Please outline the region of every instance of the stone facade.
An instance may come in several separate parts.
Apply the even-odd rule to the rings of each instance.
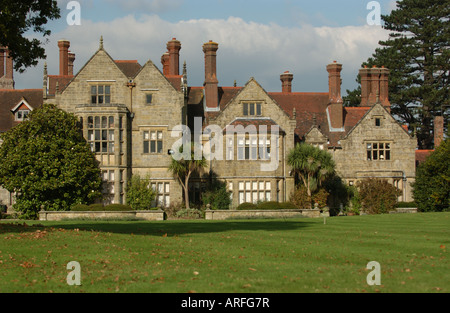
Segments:
[[[356,184],[357,181],[366,178],[381,178],[386,179],[403,192],[398,201],[412,201],[411,184],[415,178],[415,152],[417,143],[416,139],[408,134],[403,127],[396,122],[388,111],[380,104],[376,104],[367,113],[357,125],[345,136],[340,141],[341,149],[329,150],[333,155],[336,162],[338,174],[350,185]]]
[[[58,43],[60,51],[60,75],[48,75],[45,66],[42,96],[44,100],[76,115],[82,123],[84,136],[99,160],[105,185],[104,194],[106,203],[125,203],[127,182],[134,173],[149,178],[158,195],[154,206],[167,206],[184,201],[182,187],[168,170],[171,159],[170,151],[181,137],[171,137],[175,126],[184,125],[189,127],[193,139],[198,138],[204,145],[204,154],[215,154],[202,176],[194,176],[191,180],[191,201],[197,201],[212,175],[225,182],[232,194],[232,209],[244,202],[270,201],[287,202],[295,188],[295,182],[285,158],[296,143],[305,142],[329,151],[336,161],[338,174],[349,184],[355,184],[358,180],[368,177],[385,178],[404,192],[398,200],[411,201],[411,184],[415,176],[416,139],[394,120],[390,113],[390,105],[387,92],[389,71],[383,68],[361,69],[362,83],[362,104],[352,109],[344,107],[341,95],[341,64],[334,62],[326,66],[329,77],[329,91],[321,93],[300,93],[292,91],[293,74],[287,71],[280,74],[281,92],[267,92],[253,77],[243,86],[224,87],[219,85],[220,77],[216,71],[218,44],[211,41],[202,46],[205,57],[205,86],[188,86],[186,65],[180,74],[180,57],[181,43],[174,38],[167,45],[167,50],[161,58],[162,71],[150,60],[142,66],[135,60],[115,60],[106,51],[101,40],[99,48],[77,74],[73,73],[74,54],[69,52],[70,42],[63,40]],[[270,136],[278,130],[280,136]]]

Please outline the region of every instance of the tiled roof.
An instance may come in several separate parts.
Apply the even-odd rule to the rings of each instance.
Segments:
[[[74,76],[70,75],[48,75],[48,95],[55,95],[56,93],[56,86],[58,83],[58,87],[60,92],[70,83]]]
[[[10,111],[19,104],[19,102],[23,99],[34,109],[41,107],[43,103],[43,93],[42,89],[26,89],[24,90],[0,90],[0,132],[4,132],[9,130],[18,124],[18,122],[15,122],[13,113]]]
[[[116,60],[114,61],[119,68],[126,76],[130,78],[134,78],[142,67],[138,62],[137,60]]]
[[[416,158],[416,162],[420,163],[419,164],[425,161],[428,156],[433,152],[435,151],[433,150],[416,150],[415,154]]]

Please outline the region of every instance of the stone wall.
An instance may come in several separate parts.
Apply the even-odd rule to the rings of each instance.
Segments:
[[[247,218],[291,218],[306,217],[313,218],[320,217],[320,210],[316,210],[311,210],[207,210],[205,214],[205,220],[219,220]]]
[[[39,220],[44,221],[57,221],[75,219],[118,219],[116,220],[125,219],[134,219],[150,221],[160,221],[164,220],[164,212],[161,210],[152,210],[150,211],[126,211],[120,212],[100,211],[96,212],[88,211],[84,212],[80,211],[76,212],[66,211],[43,211],[39,212]]]

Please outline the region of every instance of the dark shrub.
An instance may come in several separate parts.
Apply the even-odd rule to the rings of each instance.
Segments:
[[[116,204],[111,204],[104,207],[104,211],[133,211],[133,210],[130,205]]]
[[[84,204],[76,204],[78,205],[74,205],[71,209],[71,211],[89,211],[89,206]]]
[[[256,210],[257,208],[257,206],[255,204],[246,202],[247,203],[244,203],[240,204],[237,208],[237,210]]]

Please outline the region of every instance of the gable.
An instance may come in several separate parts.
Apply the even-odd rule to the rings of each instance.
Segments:
[[[290,120],[288,115],[276,102],[260,85],[254,78],[251,78],[244,87],[237,89],[238,88],[233,89],[234,93],[230,93],[228,94],[233,95],[226,104],[221,103],[221,110],[211,121],[211,123],[219,124],[223,127],[238,117],[250,119],[255,118],[261,119],[265,117],[274,120],[277,124],[284,123]],[[260,104],[260,107],[253,106],[253,108],[243,109],[245,104]]]
[[[353,136],[364,135],[368,137],[380,137],[391,138],[400,136],[406,139],[412,139],[411,135],[404,129],[400,123],[398,123],[386,109],[385,107],[378,103],[369,109],[366,113],[359,121],[342,139],[343,140],[349,139]]]
[[[27,110],[32,111],[34,110],[32,106],[23,98],[22,99],[15,107],[10,110],[14,113],[20,110]]]
[[[170,88],[171,91],[180,91],[181,81],[182,76],[178,76],[166,77],[153,62],[150,60],[145,63],[137,73],[134,79],[134,81],[140,84],[141,89],[157,90],[162,89],[166,89]]]

